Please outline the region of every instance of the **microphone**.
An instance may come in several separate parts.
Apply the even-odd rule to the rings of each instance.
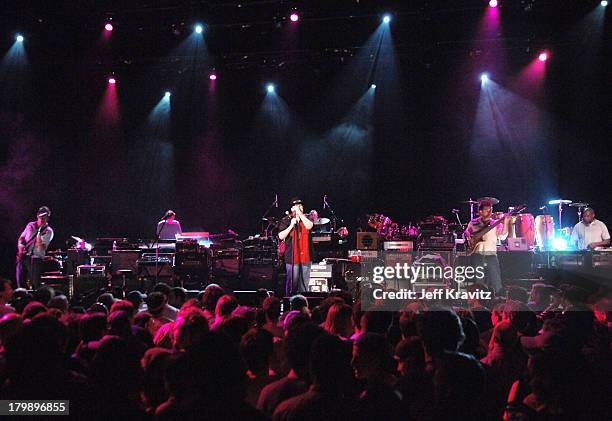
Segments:
[[[327,197],[326,193],[323,197],[323,208],[324,210],[327,206]]]
[[[452,213],[458,213],[459,211],[459,209],[452,209]]]
[[[278,195],[279,194],[275,193],[275,207],[278,208]]]
[[[539,210],[544,210],[548,207],[545,205],[540,207],[539,206]]]

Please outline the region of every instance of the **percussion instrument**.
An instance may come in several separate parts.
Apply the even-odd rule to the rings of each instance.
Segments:
[[[538,215],[535,219],[535,242],[538,247],[543,250],[549,249],[552,242],[554,238],[555,227],[554,218],[550,215]]]
[[[524,214],[520,214],[516,216],[511,218],[509,229],[509,237],[512,238],[520,238],[518,237],[526,238],[529,247],[533,247],[535,238],[535,223],[534,216],[528,212]]]

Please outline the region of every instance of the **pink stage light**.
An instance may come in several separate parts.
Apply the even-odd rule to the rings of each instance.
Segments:
[[[498,5],[498,0],[490,0],[489,2],[489,6],[493,8],[497,7]]]
[[[538,57],[538,58],[541,62],[545,62],[548,58],[548,53],[546,52],[541,52]]]
[[[215,73],[211,73],[209,76],[209,78],[212,82],[213,81],[217,80],[217,75]]]
[[[106,23],[104,27],[107,32],[109,32],[113,31],[114,28],[112,24],[110,23]]]
[[[291,13],[289,18],[290,18],[291,23],[292,22],[297,22],[299,20],[299,16],[298,14],[294,12],[295,13]]]
[[[108,83],[112,85],[116,84],[116,80],[115,77],[110,77],[109,76]]]

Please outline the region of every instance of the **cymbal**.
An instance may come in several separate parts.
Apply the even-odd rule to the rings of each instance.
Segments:
[[[314,225],[324,225],[329,223],[330,221],[330,219],[328,218],[318,218],[313,221]]]
[[[479,202],[472,200],[467,200],[465,201],[461,201],[458,203],[469,204],[476,204]]]
[[[484,202],[489,202],[493,205],[495,205],[499,203],[499,201],[497,198],[491,197],[483,197],[478,199],[477,198],[477,203]]]
[[[589,205],[588,203],[584,202],[574,202],[568,205],[571,207],[588,207]]]
[[[547,203],[550,205],[566,204],[570,204],[574,201],[566,199],[554,199],[556,200],[551,200]]]

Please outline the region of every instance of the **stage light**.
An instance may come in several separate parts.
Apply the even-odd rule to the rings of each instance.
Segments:
[[[113,31],[114,27],[113,26],[111,23],[106,23],[104,27],[104,29],[108,32],[109,32]]]
[[[377,85],[375,84],[371,84],[370,88],[372,89],[376,89]]]
[[[164,95],[165,98],[168,99],[170,98],[171,94],[171,92],[170,91],[166,91]]]
[[[24,41],[24,37],[20,34],[17,34],[15,38],[17,42],[21,42],[20,43]]]
[[[498,1],[496,0],[490,0],[489,2],[489,6],[493,8],[497,7],[498,5]]]
[[[116,78],[114,77],[109,77],[108,82],[108,83],[112,85],[116,84]]]
[[[194,29],[196,33],[200,34],[202,33],[204,28],[203,29],[203,25],[199,24],[195,25]]]
[[[552,242],[552,247],[554,250],[558,250],[562,251],[568,249],[568,242],[566,239],[562,238],[555,238]]]
[[[483,82],[483,83],[489,80],[489,75],[486,73],[482,73],[480,77],[481,82]]]
[[[606,0],[602,0],[600,4],[601,6],[606,7],[608,5],[608,1]]]
[[[382,19],[383,23],[388,24],[391,20],[391,15],[387,14],[385,14]]]
[[[548,53],[546,52],[541,52],[538,57],[538,58],[541,62],[545,62],[548,58]]]
[[[299,16],[298,13],[294,12],[292,13],[291,13],[289,18],[291,22],[297,22],[299,20]]]
[[[274,84],[270,83],[268,83],[266,88],[268,93],[273,93],[275,90],[275,88]]]
[[[211,81],[215,81],[217,78],[217,77],[216,73],[210,73],[209,78]]]

